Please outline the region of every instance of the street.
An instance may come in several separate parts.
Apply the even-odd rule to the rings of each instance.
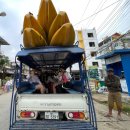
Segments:
[[[8,130],[9,126],[9,119],[10,107],[11,93],[12,92],[8,93],[7,93],[0,95],[0,130]]]
[[[104,115],[107,111],[107,106],[104,105],[96,102],[94,102],[96,110],[98,125],[98,130],[129,130],[130,128],[130,117],[127,116],[123,114],[122,115],[124,121],[118,121],[117,123],[116,117],[116,113],[118,112],[114,111],[113,112],[113,116],[112,118],[108,118],[104,117]],[[11,93],[7,93],[0,95],[0,130],[8,130],[9,124],[9,113],[10,105]]]
[[[107,112],[107,106],[104,105],[96,102],[94,102],[96,111],[97,117],[98,130],[130,130],[130,126],[129,121],[130,123],[130,117],[129,117],[124,114],[122,114],[122,117],[124,121],[118,121],[116,120],[117,112],[118,111],[113,111],[113,117],[109,118],[104,117],[104,116]]]

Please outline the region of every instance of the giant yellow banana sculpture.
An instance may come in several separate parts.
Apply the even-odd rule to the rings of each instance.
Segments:
[[[57,14],[56,10],[51,0],[41,0],[41,1],[38,13],[38,17],[36,20],[33,15],[34,14],[28,13],[30,14],[25,15],[24,19],[23,28],[23,40],[24,46],[25,48],[29,48],[43,46],[49,45],[54,46],[68,46],[73,45],[75,38],[75,34],[74,29],[71,23],[70,22],[66,12],[62,11],[61,11]]]

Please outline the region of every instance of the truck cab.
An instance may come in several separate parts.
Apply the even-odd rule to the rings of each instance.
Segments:
[[[17,53],[16,58],[16,68],[12,95],[10,115],[10,125],[9,130],[97,130],[96,116],[94,106],[90,89],[88,81],[86,68],[85,63],[85,54],[84,50],[75,45],[74,46],[64,47],[60,47],[48,46],[41,48],[33,48],[27,49],[23,48]],[[46,89],[45,93],[43,95],[34,89],[32,89],[23,73],[23,69],[25,65],[28,67],[28,72],[30,69],[34,69],[39,72],[40,72],[40,76],[41,82],[45,85]],[[72,77],[68,84],[64,85],[63,83],[58,84],[56,88],[56,93],[55,94],[51,92],[51,84],[46,83],[48,76],[57,72],[63,67]],[[75,64],[79,65],[75,68],[79,71],[79,78],[77,81],[74,77],[73,79],[72,66]],[[15,88],[16,85],[16,90]]]

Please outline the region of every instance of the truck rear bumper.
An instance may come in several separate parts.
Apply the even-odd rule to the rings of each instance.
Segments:
[[[13,125],[9,130],[97,130],[97,128],[94,128],[93,125],[90,124],[90,122],[82,121],[51,121],[49,120],[45,121],[41,121],[31,120],[27,121],[21,120],[20,121],[16,121]]]

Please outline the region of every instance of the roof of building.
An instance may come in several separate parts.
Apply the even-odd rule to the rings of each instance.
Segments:
[[[113,35],[105,37],[104,40],[102,40],[99,44],[98,42],[99,47],[103,45],[103,42],[107,42],[106,43],[110,40],[111,40],[111,37],[115,38],[112,40],[115,40],[121,37],[122,35],[116,32],[116,33],[113,34]]]
[[[96,57],[96,59],[105,59],[118,55],[126,54],[130,54],[130,49],[117,49],[119,50],[115,50],[109,53],[107,53],[103,55]]]
[[[6,41],[0,36],[0,45],[8,45],[10,44]]]
[[[130,47],[126,44],[125,46],[124,43],[126,43],[128,42],[127,39],[130,40],[130,31],[128,31],[128,32],[123,35],[122,35],[116,39],[111,42],[110,43],[108,46],[104,46],[104,48],[99,49],[100,53],[99,51],[100,55],[95,59],[106,59],[113,56],[121,54],[130,54]],[[118,47],[117,45],[118,42]],[[115,43],[115,47],[114,45]],[[124,42],[123,41],[124,39]],[[122,45],[123,43],[123,46]]]

